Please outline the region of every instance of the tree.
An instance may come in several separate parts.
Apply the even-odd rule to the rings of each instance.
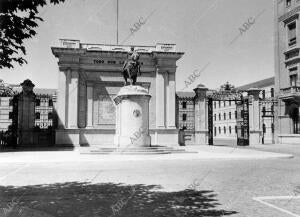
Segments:
[[[0,69],[5,67],[9,68],[13,68],[13,63],[16,62],[22,65],[28,62],[21,56],[26,54],[26,50],[24,44],[24,40],[32,37],[36,35],[36,31],[34,29],[38,26],[37,21],[43,21],[43,19],[38,16],[38,7],[42,7],[47,4],[47,0],[0,0]],[[57,4],[66,0],[50,0],[50,4]]]

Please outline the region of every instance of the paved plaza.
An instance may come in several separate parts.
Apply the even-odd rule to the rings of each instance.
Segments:
[[[300,216],[300,188],[300,150],[298,145],[263,145],[245,148],[219,147],[204,146],[200,147],[188,147],[189,150],[198,150],[198,154],[180,154],[147,156],[95,155],[80,155],[78,151],[45,152],[41,151],[31,152],[5,152],[1,153],[0,179],[1,183],[0,192],[0,205],[2,214],[9,211],[13,213],[30,213],[34,216],[86,217],[93,216],[138,216],[204,216],[275,217]]]

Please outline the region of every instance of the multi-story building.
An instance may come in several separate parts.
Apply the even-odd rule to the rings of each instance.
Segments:
[[[195,93],[191,92],[177,92],[176,96],[177,110],[177,127],[180,129],[188,130],[190,131],[194,131],[194,116],[195,108],[194,101]]]
[[[4,131],[7,130],[9,125],[11,125],[12,121],[12,98],[14,93],[11,87],[10,87],[1,80],[0,81],[0,131]]]
[[[299,41],[300,37],[299,19],[300,7],[300,0],[277,0],[275,3],[275,15],[274,19],[275,27],[275,95],[277,95],[279,99],[278,104],[278,111],[276,115],[275,127],[277,142],[284,143],[300,143],[300,120],[299,116],[300,94],[300,45]]]

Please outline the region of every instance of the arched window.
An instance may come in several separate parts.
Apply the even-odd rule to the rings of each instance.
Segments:
[[[36,106],[40,106],[40,101],[41,103],[40,99],[36,99]]]
[[[35,119],[39,120],[40,118],[40,112],[36,112],[35,115]]]
[[[262,108],[263,117],[264,116],[265,116],[266,109],[264,105]]]
[[[52,112],[49,112],[48,115],[48,120],[52,120],[53,116]]]
[[[49,106],[53,106],[53,100],[51,99],[49,99],[49,103],[48,101]]]

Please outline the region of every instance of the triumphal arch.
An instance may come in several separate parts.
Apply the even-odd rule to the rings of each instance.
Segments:
[[[124,84],[122,73],[122,67],[132,47],[140,56],[141,71],[142,75],[138,79],[137,84],[147,89],[149,93],[152,97],[149,103],[149,131],[152,145],[178,145],[178,132],[175,121],[176,106],[175,99],[176,84],[175,80],[176,74],[176,61],[180,59],[184,53],[176,51],[176,44],[168,44],[158,43],[154,46],[135,46],[80,43],[80,40],[74,40],[60,39],[60,45],[52,48],[52,52],[58,60],[58,81],[57,112],[59,120],[58,128],[56,131],[56,144],[87,145],[114,145],[114,140],[116,119],[115,110],[115,106],[113,99]]]

